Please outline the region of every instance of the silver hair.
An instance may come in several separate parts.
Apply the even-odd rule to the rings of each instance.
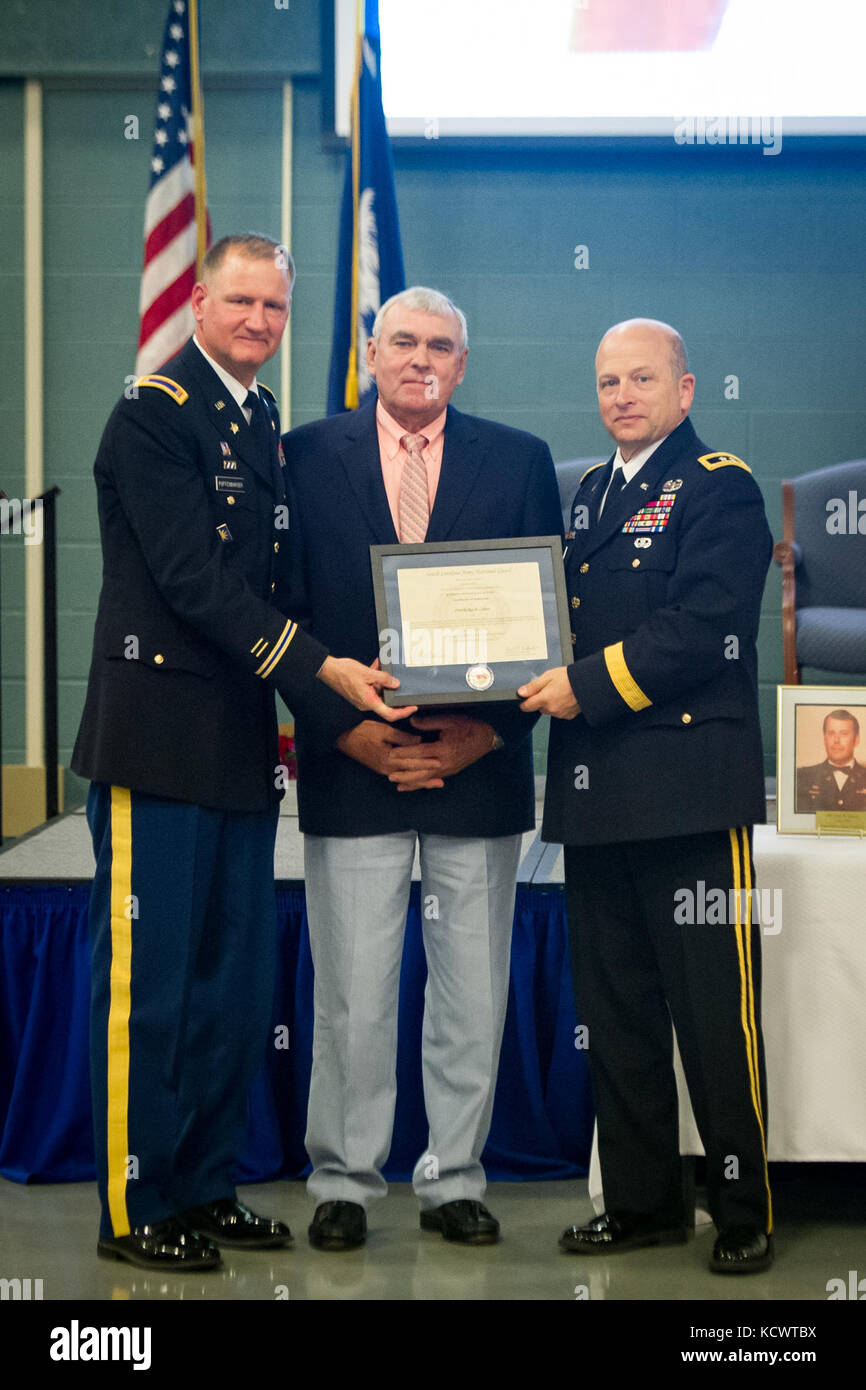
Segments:
[[[406,308],[444,316],[453,314],[457,319],[460,329],[460,349],[465,350],[468,345],[468,332],[465,314],[445,295],[431,288],[420,286],[412,286],[390,297],[379,309],[374,320],[371,337],[378,342],[384,317],[390,308],[397,304],[403,304]]]

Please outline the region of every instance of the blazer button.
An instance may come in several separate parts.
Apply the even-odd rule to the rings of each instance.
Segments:
[[[272,593],[275,591],[275,586],[276,588],[275,582],[271,582],[270,589]]]
[[[164,657],[161,653],[156,653],[153,659],[155,664],[160,665],[164,663]]]
[[[692,721],[692,715],[686,712],[682,714],[681,719],[682,723],[686,724],[690,724]]]
[[[579,566],[580,573],[585,574],[589,569],[589,562],[584,562]]]
[[[581,601],[579,597],[572,597],[571,603],[573,608],[576,609],[580,607]]]
[[[635,558],[632,562],[632,567],[636,569],[640,566],[641,562],[639,558]]]
[[[231,506],[235,505],[235,498],[233,495],[229,495],[226,500],[227,501],[227,505]]]
[[[274,550],[275,552],[279,552],[280,546],[279,542],[275,540],[274,545]]]

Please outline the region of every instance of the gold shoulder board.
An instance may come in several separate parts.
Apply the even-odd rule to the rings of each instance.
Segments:
[[[581,477],[579,481],[579,487],[588,475],[597,468],[604,466],[604,459],[602,461],[589,467]]]
[[[135,384],[136,388],[147,386],[161,390],[167,394],[179,405],[183,405],[188,398],[188,392],[179,384],[170,378],[157,374],[149,374],[138,379]]]
[[[727,466],[733,466],[741,468],[750,473],[752,472],[751,468],[743,461],[737,457],[728,453],[716,452],[699,456],[698,461],[704,468],[710,471]]]

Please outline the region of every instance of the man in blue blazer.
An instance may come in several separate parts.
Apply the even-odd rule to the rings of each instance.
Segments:
[[[482,1204],[486,1181],[480,1157],[489,1127],[506,1003],[515,886],[522,834],[535,825],[531,720],[514,705],[495,703],[426,715],[400,727],[360,715],[328,691],[313,707],[297,710],[300,824],[304,834],[307,905],[316,978],[314,1055],[306,1145],[314,1168],[308,1188],[318,1204],[309,1235],[312,1245],[333,1251],[363,1244],[367,1205],[387,1191],[381,1171],[390,1147],[396,1092],[395,1072],[399,971],[414,855],[420,851],[428,975],[423,1032],[423,1074],[430,1141],[413,1174],[423,1228],[470,1245],[496,1242],[500,1226]],[[461,414],[448,403],[467,366],[466,324],[462,312],[438,292],[416,287],[391,298],[377,314],[366,365],[377,383],[378,401],[356,412],[302,426],[283,438],[290,486],[295,495],[296,603],[308,605],[314,637],[369,662],[379,650],[369,545],[545,535],[561,532],[558,492],[549,447],[529,434]]]

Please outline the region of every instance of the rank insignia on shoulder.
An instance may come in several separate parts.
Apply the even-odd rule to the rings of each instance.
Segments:
[[[591,473],[597,469],[604,466],[604,462],[603,460],[598,463],[590,466],[581,476],[578,486],[580,486],[589,475]]]
[[[736,456],[722,452],[716,452],[699,456],[698,461],[704,468],[710,471],[727,466],[733,466],[741,468],[750,473],[752,472],[751,468],[743,461]]]
[[[216,528],[218,535],[223,542],[227,542],[233,539],[230,531],[228,525],[224,523],[219,523]]]
[[[160,374],[149,374],[138,379],[135,384],[136,388],[145,387],[153,387],[166,393],[179,405],[183,405],[188,398],[188,393],[180,384],[169,378]]]

